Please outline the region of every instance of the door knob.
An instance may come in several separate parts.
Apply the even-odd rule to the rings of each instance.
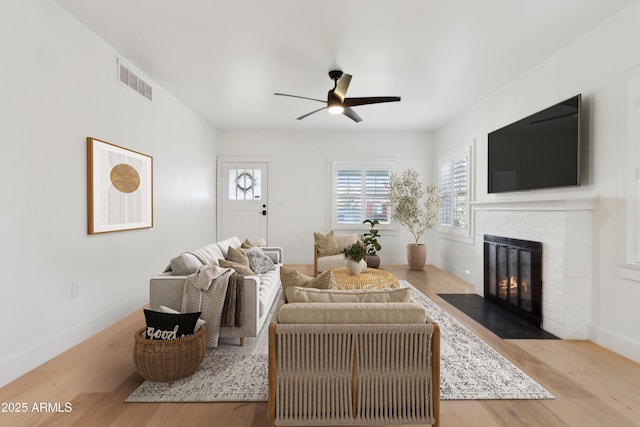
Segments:
[[[259,212],[264,216],[268,215],[267,214],[267,211],[266,210],[263,210]]]

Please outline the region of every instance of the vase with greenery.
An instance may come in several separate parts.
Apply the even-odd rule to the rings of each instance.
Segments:
[[[367,219],[363,221],[363,224],[369,224],[370,228],[368,232],[363,234],[363,242],[366,247],[366,261],[367,267],[372,268],[378,268],[380,264],[380,258],[376,253],[381,250],[381,246],[377,239],[381,237],[379,233],[375,226],[379,224],[379,220],[375,219]]]
[[[419,174],[414,170],[410,168],[400,174],[392,173],[389,182],[389,200],[392,218],[397,221],[413,235],[415,242],[407,245],[407,253],[410,270],[423,270],[426,259],[426,246],[418,242],[423,234],[437,223],[438,213],[443,201],[440,189],[437,185],[426,185],[420,181]]]
[[[347,247],[343,250],[346,260],[346,267],[350,274],[354,275],[358,275],[366,269],[367,265],[365,261],[366,253],[366,249],[364,245],[360,242],[356,242]]]

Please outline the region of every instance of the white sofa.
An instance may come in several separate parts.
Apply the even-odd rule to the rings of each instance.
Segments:
[[[276,268],[266,273],[253,276],[245,276],[244,280],[243,319],[243,325],[239,327],[220,327],[220,337],[240,337],[240,344],[244,346],[246,337],[256,337],[261,329],[281,286],[279,270],[283,260],[283,249],[279,247],[262,247],[263,252],[271,258]],[[198,253],[199,257],[190,252],[181,254],[174,258],[164,272],[150,279],[150,308],[157,311],[161,305],[180,311],[182,305],[184,283],[187,275],[194,272],[203,264],[201,260],[204,255],[207,259],[208,263],[217,265],[217,260],[226,258],[229,247],[240,248],[241,242],[236,236],[223,241],[217,242],[194,251]]]

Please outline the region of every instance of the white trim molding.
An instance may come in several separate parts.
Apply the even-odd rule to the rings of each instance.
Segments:
[[[546,211],[570,211],[595,210],[597,196],[590,196],[592,197],[574,198],[527,200],[506,200],[494,201],[472,202],[470,204],[474,210],[498,210]]]

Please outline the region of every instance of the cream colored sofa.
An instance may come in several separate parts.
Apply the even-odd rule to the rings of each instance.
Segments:
[[[283,249],[279,247],[262,247],[263,252],[271,258],[275,265],[276,269],[263,274],[252,276],[245,276],[243,286],[243,325],[239,327],[220,327],[220,337],[240,337],[240,344],[244,346],[246,337],[256,337],[261,329],[281,287],[279,270],[283,260]],[[188,252],[175,257],[164,272],[150,279],[150,308],[157,311],[161,305],[180,311],[182,303],[184,284],[187,275],[197,270],[199,266],[203,264],[199,258]],[[217,264],[217,259],[225,259],[229,247],[240,248],[241,242],[236,236],[228,239],[214,243],[198,250],[200,257],[207,256],[209,263]]]
[[[314,250],[313,254],[314,264],[314,275],[329,270],[346,266],[346,259],[343,253],[343,250],[352,244],[358,242],[358,235],[354,233],[352,234],[336,234],[335,238],[339,252],[331,255],[321,256],[319,254],[318,244],[314,242]]]
[[[364,291],[352,291],[312,290],[323,294],[319,299],[306,295],[282,305],[278,312],[278,320],[269,325],[268,426],[404,424],[439,425],[440,371],[440,333],[438,325],[428,317],[422,305],[408,301],[404,298],[392,298],[380,303],[379,294],[384,290]],[[292,300],[287,289],[287,299]],[[392,293],[402,290],[387,290]],[[317,300],[329,302],[307,302]]]

